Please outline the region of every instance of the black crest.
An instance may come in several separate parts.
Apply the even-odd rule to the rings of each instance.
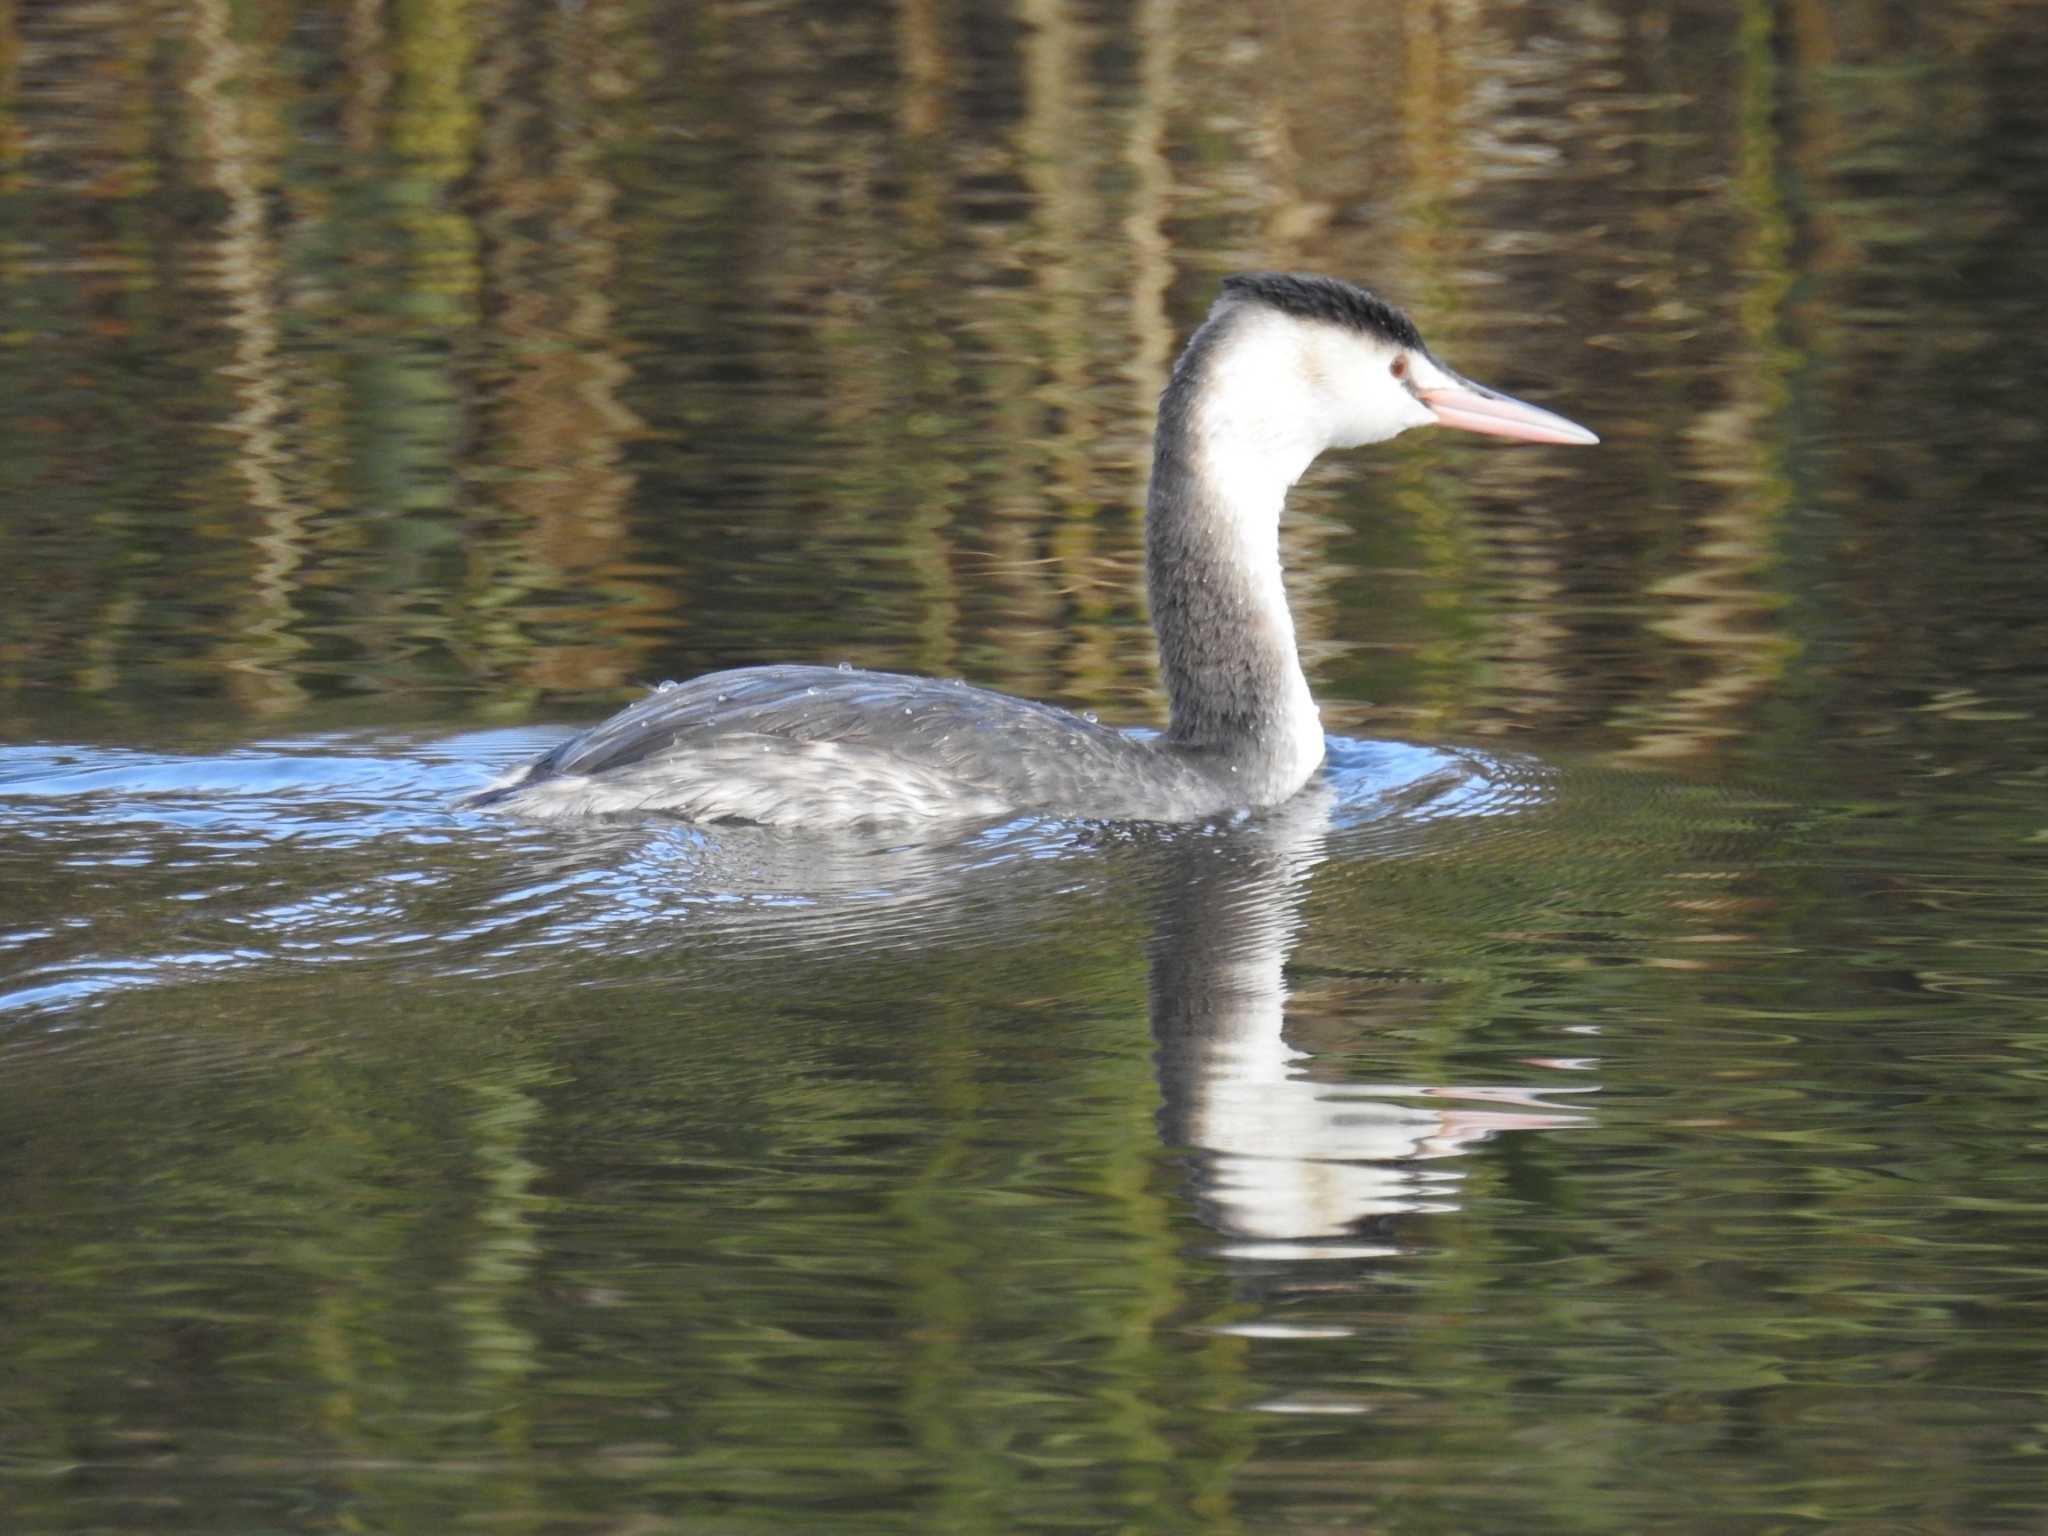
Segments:
[[[1293,317],[1326,322],[1374,334],[1403,347],[1422,349],[1424,344],[1418,330],[1405,313],[1366,290],[1339,279],[1313,274],[1250,272],[1228,276],[1221,282],[1224,295],[1263,304]]]

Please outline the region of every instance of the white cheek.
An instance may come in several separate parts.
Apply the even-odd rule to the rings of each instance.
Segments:
[[[1349,448],[1382,441],[1413,427],[1430,424],[1436,419],[1408,388],[1406,380],[1392,372],[1396,359],[1404,359],[1404,369],[1426,365],[1426,359],[1355,333],[1326,329],[1316,332],[1311,340],[1313,377],[1317,380],[1323,442],[1331,448]]]
[[[1433,424],[1436,419],[1432,411],[1390,376],[1386,388],[1373,391],[1370,398],[1356,400],[1334,428],[1330,440],[1333,447],[1353,447],[1385,440],[1411,428]]]

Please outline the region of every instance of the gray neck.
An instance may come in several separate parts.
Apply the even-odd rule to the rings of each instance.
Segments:
[[[1282,579],[1277,525],[1287,489],[1314,454],[1289,444],[1276,451],[1260,417],[1270,405],[1232,395],[1231,371],[1219,356],[1231,346],[1230,315],[1214,316],[1190,344],[1161,399],[1146,520],[1146,567],[1151,611],[1170,708],[1169,746],[1201,757],[1241,785],[1247,803],[1272,803],[1295,792],[1322,758],[1322,730],[1300,663]]]

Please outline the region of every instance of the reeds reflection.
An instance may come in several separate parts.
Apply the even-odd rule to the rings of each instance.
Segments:
[[[1828,560],[1824,518],[1868,489],[1861,440],[1891,469],[1973,494],[1968,468],[1931,451],[1903,389],[1924,356],[1983,380],[2026,372],[1997,353],[2029,313],[2022,211],[2045,181],[2009,67],[2028,42],[2014,7],[1980,6],[1915,35],[1886,7],[1343,7],[1302,1],[1256,13],[1176,0],[1105,13],[1059,7],[524,3],[422,8],[361,1],[304,16],[273,5],[10,10],[0,142],[10,146],[0,541],[16,580],[0,610],[0,681],[28,694],[73,686],[123,708],[201,701],[232,716],[322,713],[364,699],[375,715],[591,713],[656,677],[777,656],[956,673],[1142,722],[1159,712],[1135,575],[1150,415],[1167,359],[1227,269],[1307,265],[1362,277],[1407,303],[1460,366],[1595,421],[1609,448],[1581,463],[1425,440],[1317,476],[1286,529],[1304,645],[1338,730],[1454,736],[1593,731],[1618,752],[1697,764],[1745,741],[1772,697],[1819,686],[1814,638],[1886,605],[1887,573]],[[2009,396],[1971,397],[1996,442],[2025,435]],[[1942,271],[2004,305],[1994,332]]]

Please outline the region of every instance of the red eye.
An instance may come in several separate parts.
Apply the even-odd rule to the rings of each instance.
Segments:
[[[1390,374],[1397,380],[1405,379],[1408,372],[1408,361],[1405,354],[1397,354],[1390,363]]]

